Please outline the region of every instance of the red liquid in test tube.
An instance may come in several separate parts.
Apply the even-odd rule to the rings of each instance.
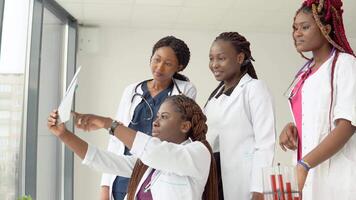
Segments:
[[[287,200],[293,200],[291,188],[291,183],[290,182],[286,182],[286,186],[287,196]]]
[[[279,185],[281,193],[281,200],[285,200],[284,191],[284,187],[283,178],[281,174],[279,174],[278,177],[279,181]]]
[[[273,200],[278,200],[277,188],[276,183],[276,179],[275,175],[271,175],[270,179],[271,177],[271,181],[273,196]]]

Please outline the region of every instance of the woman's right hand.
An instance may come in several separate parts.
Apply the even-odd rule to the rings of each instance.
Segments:
[[[58,120],[58,110],[53,110],[48,118],[48,120],[47,125],[49,129],[52,133],[58,137],[62,136],[67,130],[63,122],[59,124],[57,120]]]
[[[96,130],[102,128],[108,129],[111,126],[112,120],[111,118],[108,118],[96,115],[90,114],[81,114],[76,112],[72,112],[72,113],[74,117],[76,127],[85,131],[91,131]]]
[[[294,123],[288,123],[283,129],[279,137],[279,143],[281,148],[285,151],[288,149],[292,150],[296,150],[297,149],[298,133],[296,126],[295,127]]]

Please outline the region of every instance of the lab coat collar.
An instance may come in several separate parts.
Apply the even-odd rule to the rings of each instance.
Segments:
[[[246,73],[240,80],[237,86],[235,87],[233,92],[228,96],[234,96],[235,99],[241,92],[243,87],[248,83],[254,79],[250,76],[250,75]]]
[[[227,96],[230,96],[234,91],[237,88],[241,88],[243,87],[245,83],[250,82],[248,81],[252,80],[252,76],[251,78],[250,75],[246,73],[240,80],[238,84],[235,86],[229,89],[225,92],[223,93]]]
[[[177,87],[181,87],[180,82],[178,79],[174,79],[173,77],[173,81],[177,82],[175,83],[177,84],[172,83],[174,84],[173,87],[172,91],[170,95],[179,95],[180,93]],[[181,91],[182,93],[182,88],[179,88]]]
[[[247,83],[253,79],[247,72],[241,79],[238,84],[237,87],[242,87]]]
[[[235,86],[229,89],[228,91],[224,92],[222,91],[224,87],[224,85],[220,87],[218,92],[214,95],[214,99],[216,99],[220,97],[221,95],[228,96],[228,97],[232,95],[237,96],[241,91],[241,89],[244,85],[254,79],[247,73],[240,79],[239,83]]]
[[[180,144],[185,145],[194,141],[191,140],[191,138],[189,138]]]
[[[243,87],[243,85],[253,79],[251,78],[253,77],[248,76],[250,75],[246,73],[240,80],[237,85],[234,86],[228,89],[227,91],[223,92],[223,90],[224,86],[220,87],[219,91],[215,96],[215,98],[218,98],[223,94],[227,96],[231,96],[231,94],[236,90],[234,89]]]

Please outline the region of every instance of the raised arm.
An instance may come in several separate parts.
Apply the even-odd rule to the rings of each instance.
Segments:
[[[153,168],[164,171],[175,173],[179,175],[199,178],[203,177],[202,174],[207,174],[209,173],[210,159],[210,154],[208,149],[202,143],[198,142],[190,143],[185,145],[166,142],[154,137],[149,136],[143,133],[134,131],[133,130],[122,125],[118,125],[115,131],[115,136],[119,139],[130,149],[132,154],[140,159],[145,164]]]
[[[90,145],[86,142],[71,132],[67,130],[63,123],[57,124],[58,115],[57,111],[53,111],[50,115],[48,119],[47,125],[51,132],[55,135],[71,150],[83,160],[83,164],[85,164],[99,171],[118,175],[126,177],[130,177],[132,172],[133,167],[136,161],[136,158],[132,156],[119,156],[113,153],[106,151],[100,150]]]
[[[210,160],[210,154],[207,148],[201,142],[195,142],[192,144],[183,145],[165,142],[158,139],[133,130],[123,125],[119,121],[114,133],[117,138],[129,149],[130,149],[132,154],[142,160],[143,163],[153,168],[165,171],[176,173],[180,175],[183,175],[195,177],[201,177],[201,173],[209,173]],[[100,120],[93,120],[96,127],[108,129],[111,128],[113,124],[113,120],[109,118],[100,118]]]
[[[65,123],[57,124],[58,115],[58,111],[54,110],[50,115],[48,119],[47,125],[50,131],[55,135],[72,151],[83,160],[85,156],[88,148],[88,144],[83,140],[66,129],[66,128],[64,124]]]
[[[209,151],[202,142],[192,142],[185,144],[177,144],[159,140],[160,139],[146,135],[140,132],[137,132],[136,136],[131,149],[131,153],[141,159],[143,163],[153,168],[161,170],[167,172],[175,173],[182,176],[188,176],[200,179],[206,177],[209,173],[211,156]]]

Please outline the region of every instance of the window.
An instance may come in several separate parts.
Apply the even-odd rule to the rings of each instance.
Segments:
[[[22,129],[22,123],[24,91],[24,83],[25,78],[24,74],[26,61],[28,26],[29,13],[30,5],[29,1],[15,0],[9,0],[5,2],[1,0],[3,15],[1,41],[0,74],[0,162],[0,199],[7,200],[16,199],[19,193],[19,187],[20,156]]]
[[[50,111],[57,106],[62,97],[62,93],[74,74],[76,58],[76,45],[77,23],[75,19],[53,0],[0,0],[0,23],[2,22],[1,38],[0,65],[0,185],[0,200],[12,200],[24,195],[30,195],[35,199],[64,199],[68,200],[72,199],[72,192],[73,154],[58,143],[57,139],[48,132],[46,125],[46,120]]]

